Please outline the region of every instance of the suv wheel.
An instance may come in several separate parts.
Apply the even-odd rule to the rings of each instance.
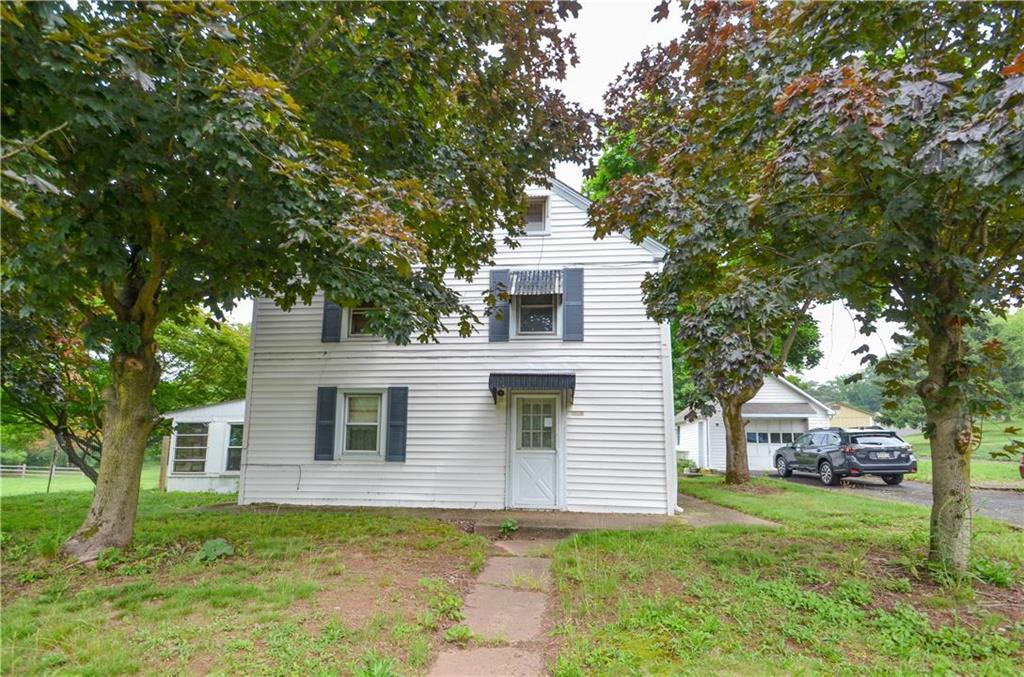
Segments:
[[[792,470],[788,466],[786,462],[784,457],[779,456],[776,461],[776,468],[779,476],[784,478],[792,476]]]
[[[883,481],[888,485],[894,486],[902,483],[904,476],[901,474],[890,474],[886,475],[882,475]]]
[[[819,476],[822,483],[828,486],[835,486],[838,482],[838,478],[835,473],[834,469],[829,461],[823,461],[819,466]]]

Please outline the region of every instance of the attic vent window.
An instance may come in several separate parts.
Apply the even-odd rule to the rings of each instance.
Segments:
[[[527,208],[525,228],[527,235],[543,235],[549,233],[548,222],[548,199],[545,197],[532,197],[527,200]]]

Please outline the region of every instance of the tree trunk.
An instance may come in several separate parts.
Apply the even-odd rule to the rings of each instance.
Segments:
[[[932,459],[932,483],[933,503],[931,511],[929,561],[960,574],[967,572],[970,549],[971,527],[970,465],[972,449],[973,424],[962,394],[953,381],[958,370],[959,329],[954,327],[933,334],[929,340],[928,377],[919,384],[917,390],[923,401],[930,435],[929,440]]]
[[[740,396],[722,397],[718,399],[721,406],[726,435],[726,471],[725,480],[726,484],[743,484],[749,482],[750,478],[745,430],[742,415],[742,406],[752,396],[744,398]]]
[[[159,378],[159,366],[155,357],[155,347],[150,342],[137,353],[114,355],[111,360],[113,383],[105,392],[102,451],[98,478],[92,503],[83,525],[64,545],[63,552],[84,562],[95,560],[104,549],[114,547],[123,548],[131,543],[136,516],[145,446],[156,420],[156,410],[152,402],[152,395]]]

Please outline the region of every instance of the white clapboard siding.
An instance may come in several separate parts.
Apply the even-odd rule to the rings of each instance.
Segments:
[[[595,242],[584,211],[555,191],[550,198],[551,235],[524,238],[514,251],[499,242],[495,268],[584,268],[584,342],[567,342],[553,338],[489,343],[485,318],[473,336],[442,335],[437,344],[396,346],[380,339],[351,338],[337,343],[321,343],[322,297],[284,313],[268,299],[257,300],[254,321],[247,438],[239,502],[499,508],[506,507],[507,417],[505,397],[495,405],[487,386],[491,371],[543,371],[576,373],[575,401],[565,416],[564,508],[577,511],[666,513],[675,507],[668,474],[674,441],[667,439],[665,363],[670,353],[663,328],[647,318],[639,287],[646,273],[658,269],[654,254],[618,235]],[[335,461],[313,461],[315,407],[317,386],[362,388],[409,387],[406,462],[389,464],[380,459],[343,457]],[[482,319],[490,269],[483,269],[473,282],[449,281]]]

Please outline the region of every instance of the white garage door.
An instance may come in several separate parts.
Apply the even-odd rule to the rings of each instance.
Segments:
[[[746,433],[748,452],[748,464],[750,470],[770,470],[774,468],[774,451],[780,447],[789,444],[800,434],[808,429],[807,419],[769,419],[749,419],[746,428]]]

